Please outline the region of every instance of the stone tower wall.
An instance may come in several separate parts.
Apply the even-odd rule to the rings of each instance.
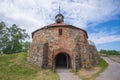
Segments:
[[[73,27],[65,26],[64,27],[60,26],[55,26],[57,27],[47,27],[39,30],[35,32],[33,36],[32,43],[31,43],[28,55],[28,61],[32,62],[32,63],[36,64],[42,68],[43,66],[43,68],[47,66],[53,68],[54,68],[55,62],[54,64],[54,59],[56,55],[62,51],[62,52],[66,52],[69,56],[70,54],[71,62],[71,66],[74,70],[80,67],[87,68],[89,68],[97,63],[98,63],[98,54],[96,48],[93,48],[95,47],[89,45],[87,40],[87,36],[85,32],[83,30],[74,28]],[[62,29],[62,34],[60,34],[59,30]]]

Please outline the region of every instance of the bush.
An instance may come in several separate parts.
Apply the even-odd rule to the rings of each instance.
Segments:
[[[101,54],[114,55],[120,55],[120,52],[115,50],[104,50],[102,49],[98,52]]]

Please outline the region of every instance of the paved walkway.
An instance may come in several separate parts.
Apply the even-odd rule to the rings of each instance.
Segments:
[[[115,62],[106,57],[102,58],[105,60],[106,60],[109,65],[107,69],[102,73],[100,75],[97,79],[96,77],[96,80],[120,80],[120,63]]]
[[[60,79],[61,80],[82,80],[80,79],[79,78],[79,77],[75,75],[71,72],[70,73],[70,69],[57,69],[56,71]]]

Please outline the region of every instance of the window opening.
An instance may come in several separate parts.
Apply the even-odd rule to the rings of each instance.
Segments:
[[[59,35],[62,35],[62,29],[59,29]]]

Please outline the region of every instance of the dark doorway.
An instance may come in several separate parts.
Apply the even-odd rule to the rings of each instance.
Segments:
[[[69,62],[71,62],[70,57],[68,54],[64,53],[60,53],[56,56],[55,60],[56,68],[70,68],[71,67],[71,63]]]

